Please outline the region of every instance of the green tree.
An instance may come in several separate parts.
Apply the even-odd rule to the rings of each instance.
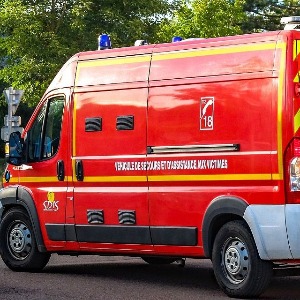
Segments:
[[[275,0],[245,0],[244,11],[246,12],[247,18],[243,23],[241,27],[244,33],[248,33],[266,31],[270,31],[283,29],[283,25],[280,22],[281,17],[288,16],[295,16],[300,15],[300,0],[285,0],[281,1]]]
[[[103,1],[93,0],[0,0],[0,57],[2,61],[0,65],[0,80],[7,86],[25,90],[23,101],[34,106],[38,101],[54,76],[65,61],[72,55],[80,51],[97,49],[97,38],[100,33],[109,33],[113,40],[113,46],[121,46],[133,44],[135,39],[151,39],[159,24],[166,14],[170,12],[176,1],[171,4],[166,0],[154,0],[150,1],[142,0],[137,1],[121,0],[107,0]]]
[[[162,41],[169,41],[172,36],[181,36],[185,38],[200,38],[215,37],[238,34],[242,32],[240,25],[242,23],[246,16],[243,10],[244,0],[238,0],[234,1],[230,0],[187,0],[182,2],[181,6],[176,12],[171,20],[167,20],[163,22],[158,35],[158,39]]]

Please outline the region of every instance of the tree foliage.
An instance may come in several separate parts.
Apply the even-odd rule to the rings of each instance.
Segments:
[[[80,51],[97,49],[97,36],[102,33],[109,33],[112,37],[115,46],[121,46],[133,44],[134,40],[142,38],[151,40],[160,22],[170,11],[175,2],[171,5],[167,0],[138,1],[122,0],[107,0],[103,1],[91,0],[0,0],[0,52],[1,60],[0,79],[5,85],[25,90],[24,101],[31,105],[35,105],[62,64],[72,55]]]
[[[170,20],[165,20],[162,25],[158,34],[158,40],[163,40],[168,41],[172,35],[179,35],[185,37],[213,37],[231,35],[242,33],[248,33],[277,30],[284,28],[280,23],[280,19],[284,16],[293,16],[300,15],[300,0],[183,0],[174,15]]]
[[[0,0],[0,88],[11,86],[25,90],[24,100],[29,105],[35,105],[63,63],[76,52],[97,49],[97,38],[100,33],[110,33],[113,43],[113,47],[126,46],[132,45],[136,39],[146,39],[150,42],[163,42],[170,41],[172,36],[179,35],[185,38],[200,37],[205,38],[280,29],[280,20],[281,16],[300,15],[300,0],[172,0],[154,0],[150,1],[142,0],[136,1],[126,0]]]
[[[25,89],[25,94],[17,113],[21,115],[23,120],[27,120],[32,110],[63,63],[71,56],[80,51],[97,49],[97,38],[100,33],[109,33],[113,42],[113,47],[128,46],[133,44],[136,39],[145,39],[152,43],[170,41],[172,37],[177,35],[187,38],[200,37],[204,38],[282,29],[280,18],[284,16],[300,15],[300,0],[150,0],[100,0],[0,0],[0,124],[6,112],[6,104],[1,90],[10,86],[19,89]]]
[[[200,38],[214,37],[238,34],[242,32],[240,25],[246,17],[243,7],[244,1],[242,0],[231,1],[225,0],[193,0],[191,1],[182,1],[180,8],[176,12],[171,20],[164,21],[158,35],[159,39],[167,41],[170,37],[179,35],[185,38],[191,38],[202,37]]]
[[[241,26],[243,32],[248,33],[256,32],[277,30],[282,29],[283,26],[280,23],[281,17],[288,16],[300,16],[300,0],[285,0],[281,1],[275,0],[245,0],[244,11],[246,12],[247,18]]]

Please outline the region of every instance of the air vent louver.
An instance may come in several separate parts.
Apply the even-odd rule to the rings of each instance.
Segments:
[[[103,224],[104,222],[104,214],[103,210],[89,210],[88,209],[87,214],[88,223],[93,224]]]
[[[136,223],[136,215],[135,211],[127,210],[119,210],[118,212],[119,222],[120,224],[127,225],[135,225]]]
[[[96,118],[86,118],[85,121],[85,131],[87,132],[102,131],[102,118],[98,117],[94,117]]]
[[[134,128],[134,116],[118,116],[117,118],[117,122],[116,127],[118,131],[125,130],[133,130]]]

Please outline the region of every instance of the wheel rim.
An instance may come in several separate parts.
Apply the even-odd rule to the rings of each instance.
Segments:
[[[250,269],[250,263],[249,258],[248,251],[244,243],[240,239],[236,238],[229,238],[225,243],[221,253],[222,261],[222,265],[225,275],[231,283],[235,284],[239,284],[244,281],[249,273]]]
[[[18,221],[13,224],[8,232],[8,246],[9,250],[13,257],[19,260],[23,260],[30,254],[32,247],[32,237],[31,233],[26,224],[20,221]]]

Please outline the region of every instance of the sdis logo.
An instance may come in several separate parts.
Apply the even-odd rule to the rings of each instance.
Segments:
[[[44,211],[57,211],[59,210],[59,206],[58,205],[59,201],[55,201],[55,196],[54,192],[50,191],[47,194],[47,200],[43,203],[44,209]]]

